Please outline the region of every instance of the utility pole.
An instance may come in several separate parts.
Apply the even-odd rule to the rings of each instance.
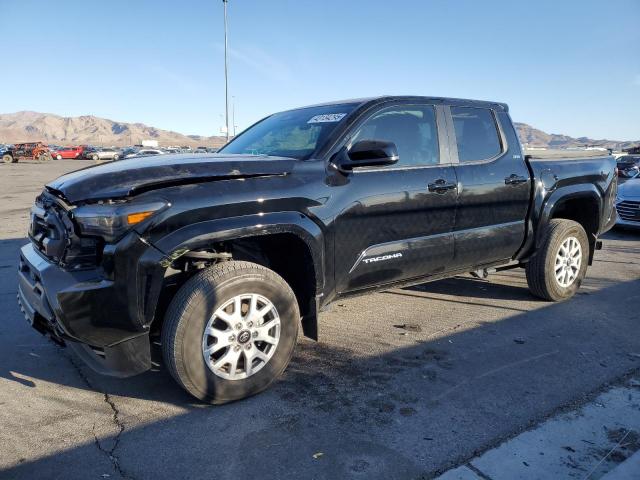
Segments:
[[[224,36],[225,46],[224,55],[225,65],[224,69],[225,77],[225,108],[226,130],[226,141],[229,141],[230,128],[229,130],[229,106],[228,83],[228,51],[227,28],[227,6],[228,0],[222,0],[224,8]]]

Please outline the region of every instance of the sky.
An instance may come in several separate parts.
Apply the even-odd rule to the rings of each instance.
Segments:
[[[557,0],[515,1],[481,0],[229,0],[229,93],[239,131],[272,112],[326,101],[389,94],[458,97],[508,102],[513,119],[552,133],[622,140],[640,140],[640,0]],[[222,0],[0,0],[0,58],[4,67],[0,80],[0,113],[28,110],[73,116],[89,114],[124,122],[138,122],[187,134],[218,135],[224,122],[224,37]]]

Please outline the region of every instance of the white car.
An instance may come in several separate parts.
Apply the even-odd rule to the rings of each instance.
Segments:
[[[162,151],[157,149],[142,149],[135,153],[127,154],[125,158],[129,158],[141,156],[161,155],[166,153]]]
[[[619,185],[616,200],[617,220],[616,225],[629,228],[640,229],[640,172],[636,171],[631,177]]]
[[[118,160],[121,156],[121,151],[113,148],[102,148],[91,153],[90,155],[92,159],[96,161],[101,160]]]

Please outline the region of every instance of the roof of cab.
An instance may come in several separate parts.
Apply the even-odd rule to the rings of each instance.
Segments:
[[[472,106],[497,109],[507,112],[509,111],[507,103],[467,99],[442,97],[422,96],[396,96],[384,95],[384,96],[350,99],[326,102],[293,109],[294,110],[305,108],[328,106],[334,105],[357,104],[362,106],[366,104],[371,104],[384,103],[392,101],[411,101],[464,106]]]

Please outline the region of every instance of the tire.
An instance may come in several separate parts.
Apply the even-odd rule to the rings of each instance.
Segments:
[[[7,164],[11,163],[15,163],[18,161],[13,156],[9,154],[5,154],[2,158],[3,162]]]
[[[209,403],[220,404],[242,399],[256,394],[267,388],[285,370],[294,352],[300,321],[300,315],[295,295],[287,283],[276,273],[258,264],[242,261],[230,261],[217,264],[198,273],[186,282],[175,295],[167,311],[162,329],[161,341],[164,361],[173,378],[188,392],[198,399]],[[240,321],[236,318],[231,321],[232,325],[219,319],[218,315],[222,308],[229,302],[225,315],[233,316],[236,311],[236,304],[229,303],[240,296],[257,297],[256,306],[259,311],[268,307],[263,301],[271,302],[273,308],[263,315],[266,328],[279,317],[279,340],[272,346],[274,336],[269,335],[270,342],[261,342],[257,332],[261,327],[254,325],[255,330],[250,330],[252,323],[247,315]],[[214,337],[205,335],[205,330],[218,332],[224,331],[222,342],[225,346],[205,358],[204,349],[214,347],[219,342],[209,343]],[[224,361],[227,355],[242,359],[235,362],[237,369],[232,373],[232,362],[216,368],[214,363]],[[270,355],[267,361],[253,356],[250,362],[254,373],[247,375],[247,355],[257,355],[259,349],[262,356]],[[245,300],[241,300],[240,313],[245,307]],[[273,326],[268,332],[277,332]],[[248,334],[249,339],[240,344]],[[225,378],[234,375],[241,378]]]
[[[536,253],[526,265],[526,276],[528,285],[532,294],[540,298],[551,301],[561,301],[572,297],[580,286],[586,274],[588,263],[590,248],[586,232],[581,225],[574,221],[562,219],[552,219],[546,228],[542,244]],[[576,249],[579,243],[580,255],[580,261],[578,266],[575,262],[578,254],[566,260],[572,265],[565,265],[564,260],[559,261],[563,252],[568,250],[563,247],[574,245]],[[562,280],[558,280],[556,272],[561,276]],[[572,238],[578,242],[572,242]]]
[[[57,155],[56,158],[56,160],[62,160],[62,156],[61,155]]]
[[[93,155],[92,158],[94,161],[98,161],[99,160],[99,156],[97,155]]]
[[[113,157],[113,161],[115,161],[119,160],[119,155],[115,154]]]

